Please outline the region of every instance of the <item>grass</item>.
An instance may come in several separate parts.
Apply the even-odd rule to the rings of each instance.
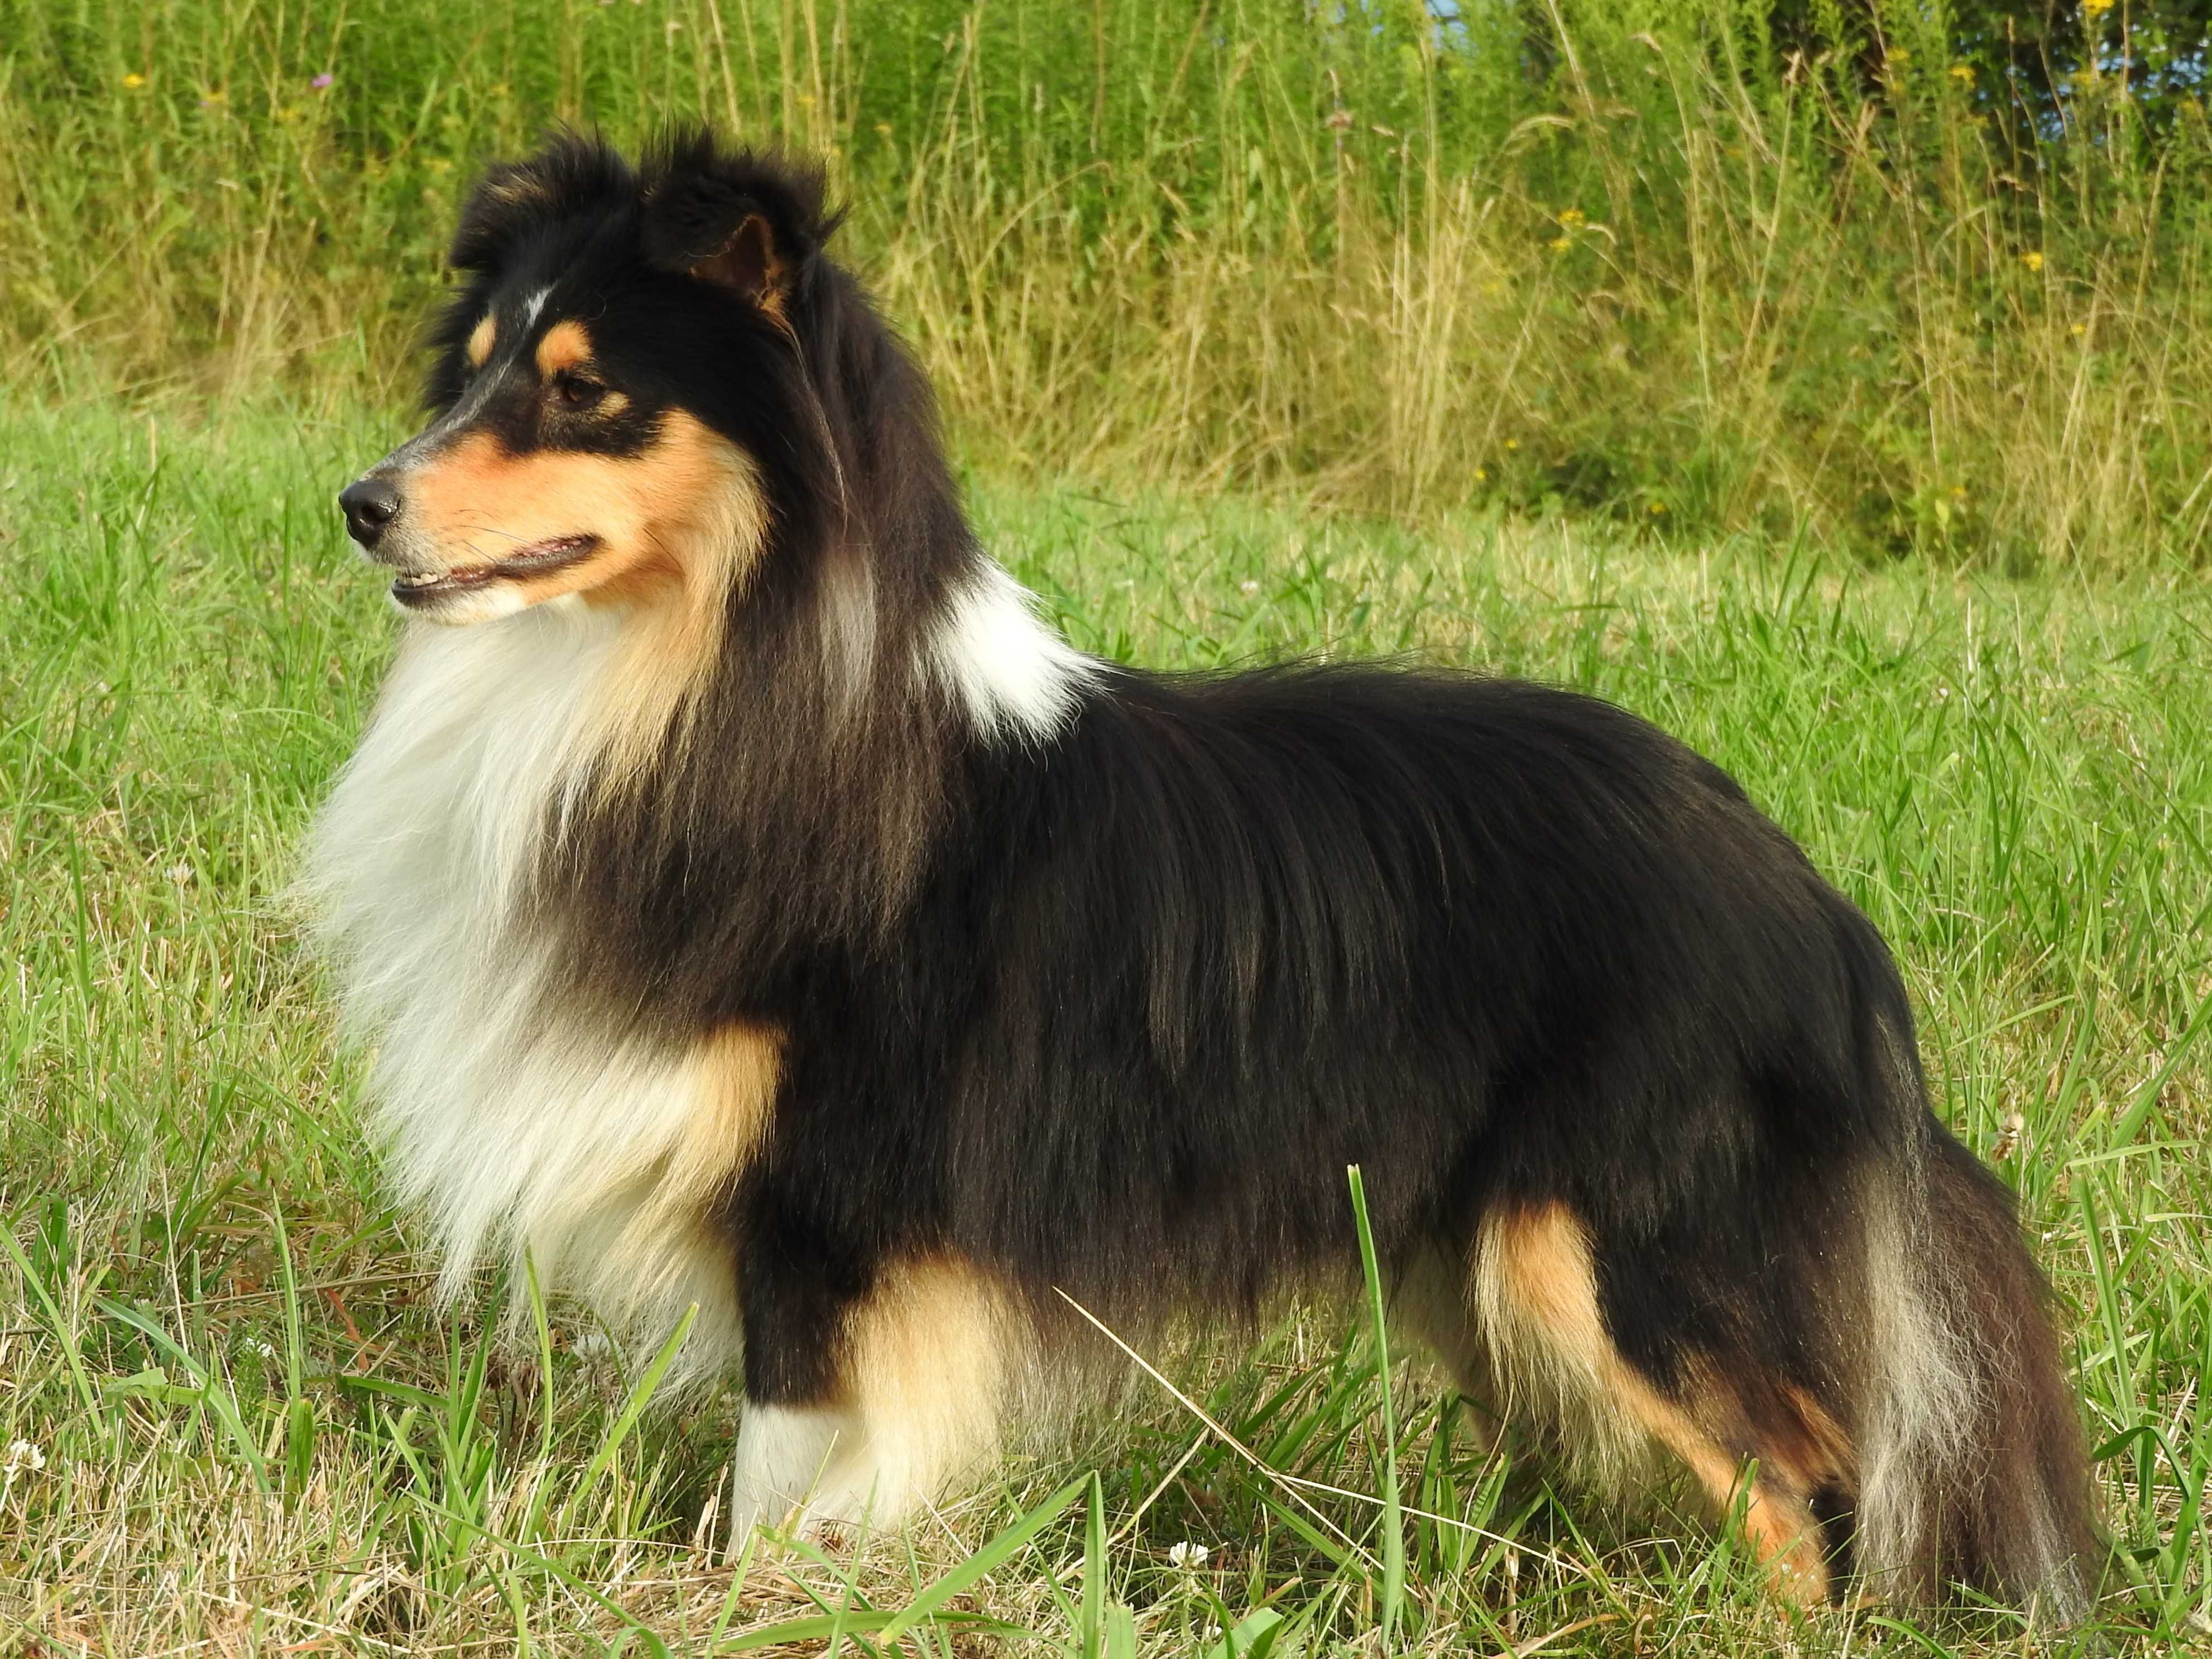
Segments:
[[[1284,651],[1407,652],[1584,685],[1653,716],[1731,769],[1884,928],[1905,964],[1943,1116],[2013,1184],[2057,1287],[2119,1555],[2094,1640],[2059,1639],[1995,1610],[1910,1622],[1865,1612],[1793,1622],[1760,1595],[1735,1543],[1665,1495],[1626,1509],[1563,1486],[1407,1355],[1379,1366],[1371,1317],[1302,1315],[1254,1354],[1153,1355],[1188,1405],[1151,1382],[909,1534],[841,1553],[764,1539],[736,1566],[720,1559],[715,1494],[734,1425],[726,1399],[647,1410],[656,1356],[611,1352],[583,1310],[556,1303],[518,1351],[487,1340],[495,1290],[443,1312],[356,1133],[357,1066],[334,1055],[326,1008],[279,904],[300,828],[367,712],[392,634],[383,600],[344,552],[328,494],[396,434],[390,419],[268,398],[205,421],[102,402],[0,404],[0,1653],[737,1652],[773,1644],[864,1653],[1656,1652],[2163,1653],[2208,1643],[2212,1529],[2200,1507],[2212,1461],[2212,1053],[2203,1036],[2212,987],[2212,592],[2178,574],[1963,574],[1914,559],[1872,573],[1802,543],[1698,539],[1457,512],[1422,529],[1250,501],[970,481],[984,533],[1086,647],[1155,665],[1234,662]]]
[[[2194,88],[2201,45],[2114,6],[2094,14],[2103,48],[2046,98],[1942,6],[1458,0],[1446,25],[1415,0],[1308,7],[1261,0],[688,0],[487,7],[378,0],[319,9],[283,0],[0,0],[0,375],[69,398],[109,390],[158,404],[283,381],[325,409],[391,400],[456,206],[476,167],[560,120],[595,124],[628,142],[684,117],[822,153],[854,211],[844,240],[910,331],[976,449],[1003,469],[1103,477],[1124,494],[1221,488],[1351,506],[1416,523],[1501,505],[1703,536],[1795,536],[1863,560],[1906,553],[1998,570],[2203,563],[2212,544],[2212,465],[2200,441],[2212,354],[2212,131]],[[2185,88],[2147,104],[2112,68],[2125,55]],[[1802,54],[1771,37],[1776,14],[1797,15]]]

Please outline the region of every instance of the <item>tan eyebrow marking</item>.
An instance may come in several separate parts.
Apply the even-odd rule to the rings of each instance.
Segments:
[[[471,367],[481,368],[488,359],[496,341],[497,328],[495,313],[488,312],[480,320],[467,338],[465,348],[465,357]]]
[[[558,322],[547,331],[537,347],[536,362],[541,375],[548,378],[589,361],[592,346],[587,332],[580,323],[569,319]]]

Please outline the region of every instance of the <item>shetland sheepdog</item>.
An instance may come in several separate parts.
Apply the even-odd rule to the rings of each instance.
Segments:
[[[686,1362],[743,1379],[733,1480],[741,1521],[896,1523],[988,1460],[1038,1384],[1097,1372],[1072,1301],[1119,1333],[1247,1332],[1263,1309],[1357,1285],[1361,1260],[1346,1168],[1357,1164],[1395,1310],[1459,1383],[1605,1470],[1660,1453],[1730,1512],[1790,1595],[1933,1597],[1952,1581],[2065,1613],[2086,1605],[2096,1547],[2083,1443],[2039,1278],[2002,1188],[1930,1114],[1905,991],[1878,933],[1722,771],[1645,722],[1585,695],[1469,674],[1338,664],[1170,676],[1085,656],[1059,638],[965,521],[924,378],[854,277],[833,260],[820,172],[691,132],[632,162],[574,135],[485,175],[460,216],[422,430],[339,495],[347,526],[407,621],[380,704],[314,829],[307,864],[349,1027],[374,1049],[372,1093],[398,1188],[427,1219],[453,1286],[488,1255],[521,1264],[648,1341],[695,1309]]]

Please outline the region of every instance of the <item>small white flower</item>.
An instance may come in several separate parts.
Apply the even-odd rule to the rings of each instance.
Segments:
[[[1254,596],[1259,594],[1261,584],[1255,580],[1247,579],[1240,583],[1240,592],[1248,596]]]
[[[272,1358],[276,1356],[276,1351],[274,1346],[264,1338],[249,1338],[246,1345],[250,1351],[264,1359]]]
[[[190,884],[193,879],[195,872],[190,862],[179,861],[167,868],[165,873],[173,884],[181,886]]]
[[[0,1461],[0,1489],[11,1485],[20,1474],[40,1472],[46,1467],[46,1459],[42,1450],[27,1439],[19,1438],[9,1443],[3,1461]]]
[[[612,1362],[617,1357],[614,1344],[602,1330],[592,1329],[580,1334],[574,1340],[573,1350],[577,1356],[592,1364]]]
[[[1194,1570],[1203,1566],[1210,1553],[1208,1547],[1186,1540],[1173,1545],[1168,1552],[1168,1558],[1171,1565],[1180,1569]]]

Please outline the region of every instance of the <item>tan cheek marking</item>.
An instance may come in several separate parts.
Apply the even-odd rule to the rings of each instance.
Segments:
[[[688,415],[672,411],[635,483],[659,508],[650,532],[659,557],[639,562],[627,580],[620,574],[585,594],[586,603],[629,603],[637,619],[627,631],[624,653],[611,674],[609,697],[601,704],[606,737],[604,787],[613,790],[648,765],[662,738],[692,705],[692,690],[705,679],[722,647],[729,595],[744,582],[765,542],[769,512],[750,460],[740,450]],[[674,584],[658,575],[665,568],[678,573]]]
[[[741,451],[688,414],[671,410],[647,452],[628,459],[552,451],[511,456],[489,434],[472,434],[416,472],[409,483],[410,507],[447,563],[463,568],[488,564],[532,544],[561,536],[590,532],[602,542],[593,556],[562,569],[508,585],[530,605],[574,592],[588,605],[625,608],[634,614],[619,656],[609,667],[589,739],[604,758],[603,787],[616,787],[648,763],[720,648],[727,596],[745,580],[764,542],[768,513],[752,464]]]
[[[750,569],[747,553],[755,550],[766,523],[766,507],[749,460],[734,447],[689,415],[675,410],[664,417],[657,442],[641,456],[617,465],[637,520],[645,525],[653,549],[612,563],[605,554],[592,559],[589,598],[615,602],[641,597],[641,586],[672,574],[701,599],[710,593],[718,599]]]
[[[1486,1226],[1473,1299],[1500,1340],[1522,1359],[1566,1372],[1606,1408],[1663,1445],[1688,1468],[1717,1509],[1726,1514],[1740,1488],[1738,1460],[1680,1406],[1661,1395],[1618,1352],[1604,1326],[1588,1239],[1577,1219],[1563,1206],[1556,1203],[1497,1218]],[[1754,1482],[1743,1517],[1745,1531],[1762,1560],[1777,1570],[1777,1589],[1789,1599],[1811,1604],[1826,1599],[1829,1577],[1817,1525],[1802,1498],[1763,1477]]]
[[[586,329],[574,319],[565,319],[552,325],[540,340],[536,351],[536,361],[540,374],[548,379],[565,370],[571,369],[590,360],[592,346]]]
[[[480,369],[488,360],[496,343],[497,326],[495,315],[488,312],[476,325],[467,338],[465,348],[465,355],[471,366]]]
[[[672,580],[698,596],[721,595],[744,574],[766,516],[749,461],[737,449],[690,416],[672,411],[651,449],[629,459],[551,450],[512,456],[487,433],[467,436],[416,471],[407,483],[410,508],[448,566],[462,569],[488,564],[538,542],[583,532],[597,536],[602,545],[589,559],[514,585],[533,604],[566,592],[601,590],[605,599],[635,599]]]

